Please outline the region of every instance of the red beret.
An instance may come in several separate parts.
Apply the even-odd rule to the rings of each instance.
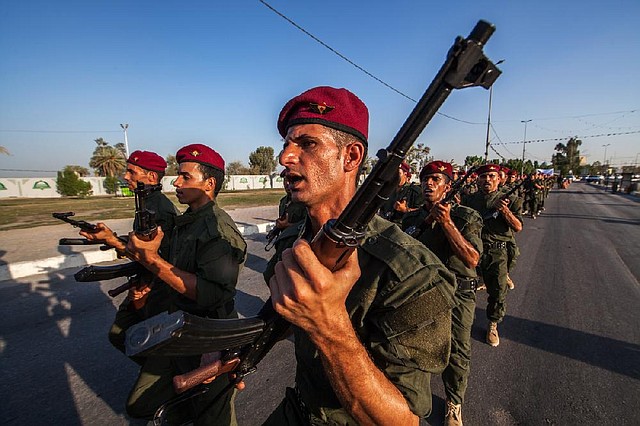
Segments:
[[[213,149],[203,144],[191,144],[180,149],[176,154],[176,160],[179,164],[183,162],[194,162],[219,169],[224,172],[225,170],[225,163],[222,157]]]
[[[519,174],[517,170],[513,169],[509,169],[508,174],[510,176],[517,176]]]
[[[501,171],[505,173],[505,174],[509,174],[510,170],[508,167],[504,166],[499,166],[501,167]]]
[[[280,113],[277,124],[280,135],[285,138],[289,127],[298,124],[321,124],[354,135],[367,144],[369,115],[366,105],[355,95],[348,90],[343,88],[338,89],[326,86],[319,86],[306,91],[287,102]]]
[[[167,166],[166,161],[162,157],[157,154],[153,152],[137,150],[132,152],[126,162],[150,171],[164,172]]]
[[[422,169],[419,176],[421,181],[428,175],[439,173],[447,176],[451,180],[453,180],[453,168],[451,164],[446,162],[438,161],[434,161],[425,165]]]
[[[499,172],[501,168],[501,166],[494,164],[487,164],[482,166],[476,171],[478,175],[480,175],[491,172]]]
[[[411,174],[411,168],[409,164],[405,161],[402,161],[399,168],[404,171],[404,172],[410,176]]]

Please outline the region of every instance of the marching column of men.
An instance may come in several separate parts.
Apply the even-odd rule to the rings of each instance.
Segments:
[[[458,187],[456,201],[443,202],[459,175],[449,163],[433,160],[419,172],[420,185],[410,184],[411,168],[406,162],[399,167],[399,188],[368,226],[365,240],[339,270],[329,270],[321,264],[308,244],[324,223],[338,216],[354,195],[368,147],[368,109],[351,91],[324,86],[311,89],[285,103],[276,125],[285,142],[279,158],[288,195],[283,198],[277,227],[282,230],[273,242],[275,252],[264,273],[275,310],[293,325],[297,361],[295,387],[286,391],[283,401],[264,424],[416,424],[431,413],[430,375],[440,373],[446,390],[446,425],[462,425],[462,409],[470,372],[472,327],[479,281],[483,281],[488,293],[487,317],[489,321],[486,339],[491,346],[499,346],[498,324],[505,318],[507,288],[515,288],[509,276],[518,254],[514,235],[522,229],[522,205],[527,202],[534,217],[542,207],[538,192],[545,188],[545,182],[531,176],[515,193],[517,173],[493,164],[481,166]],[[179,203],[189,205],[182,216],[164,195],[160,195],[155,206],[161,228],[149,242],[131,233],[127,246],[102,223],[97,234],[82,233],[86,238],[103,240],[142,264],[150,273],[149,283],[132,289],[119,310],[108,338],[121,351],[125,332],[130,326],[159,312],[181,310],[208,318],[236,318],[235,291],[239,272],[246,257],[246,244],[229,215],[217,205],[216,198],[224,180],[224,160],[214,149],[196,143],[182,148],[175,154],[180,168],[174,185]],[[134,359],[141,371],[128,399],[127,412],[131,417],[151,419],[158,408],[176,396],[171,378],[199,367],[208,357],[150,357]],[[208,391],[170,413],[169,424],[181,423],[235,425],[234,390],[219,398],[215,397],[231,380],[227,376],[215,378]],[[135,151],[128,160],[126,182],[154,184],[162,178],[166,164],[157,154]]]

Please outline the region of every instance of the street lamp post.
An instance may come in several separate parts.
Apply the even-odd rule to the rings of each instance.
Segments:
[[[607,147],[611,145],[610,142],[609,144],[601,145],[605,148],[604,153],[603,167],[604,166],[606,166],[606,160],[607,156],[606,158]]]
[[[490,143],[490,135],[491,119],[492,97],[493,85],[490,86],[489,93],[489,100],[488,113],[487,126],[486,139],[485,150],[484,163],[487,164],[488,162],[488,154]],[[504,59],[495,63],[496,66],[504,62]]]
[[[524,171],[525,153],[526,135],[527,127],[527,123],[533,121],[530,119],[528,120],[521,120],[521,123],[524,123],[524,128],[523,145],[522,158],[521,173],[519,174],[523,175],[524,174],[523,169]]]
[[[129,156],[129,150],[128,143],[127,130],[129,125],[127,124],[120,124],[120,125],[124,132],[125,150],[127,159]]]

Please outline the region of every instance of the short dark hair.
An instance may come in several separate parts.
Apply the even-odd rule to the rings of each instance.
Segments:
[[[217,168],[209,166],[199,163],[197,163],[199,169],[203,176],[203,180],[213,177],[216,181],[216,185],[214,189],[214,195],[218,194],[222,188],[224,182],[225,172]]]
[[[360,176],[363,172],[367,161],[368,149],[368,144],[364,143],[360,138],[353,135],[349,133],[332,128],[327,128],[328,132],[331,134],[338,148],[341,149],[349,144],[358,142],[362,144],[364,148],[363,158],[359,166],[356,182],[358,182]]]

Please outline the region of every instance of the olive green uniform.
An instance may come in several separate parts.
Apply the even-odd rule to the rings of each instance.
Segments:
[[[469,268],[454,254],[450,244],[440,224],[434,221],[429,225],[424,222],[429,215],[429,211],[423,206],[419,210],[406,214],[401,228],[420,241],[435,254],[456,276],[458,285],[455,294],[456,306],[452,309],[451,352],[448,364],[442,374],[443,381],[447,398],[455,404],[463,404],[470,371],[471,345],[471,331],[474,319],[476,298],[475,291],[477,284],[477,274],[475,268]],[[452,203],[450,213],[452,221],[463,237],[467,241],[482,255],[483,246],[481,237],[482,225],[482,219],[475,210]]]
[[[155,279],[153,282],[144,307],[136,311],[128,297],[121,303],[108,335],[109,340],[113,346],[125,354],[125,333],[128,328],[142,321],[167,309],[166,305],[167,287],[162,281]],[[154,191],[145,200],[147,209],[155,213],[156,224],[162,228],[164,235],[159,251],[160,255],[166,260],[168,259],[169,249],[175,218],[179,213],[175,205],[170,201],[168,197],[159,191]],[[134,357],[133,360],[141,364],[144,358]],[[143,278],[152,280],[153,276],[149,274],[143,274]],[[137,231],[139,226],[134,220],[133,230]]]
[[[520,254],[520,251],[517,245],[516,239],[514,233],[512,233],[512,237],[507,243],[507,254],[508,258],[507,263],[507,268],[508,272],[512,271],[515,267],[516,261]],[[522,186],[514,193],[513,202],[513,206],[515,210],[521,212],[524,202],[524,190]],[[514,182],[515,183],[507,183],[501,188],[504,194],[505,194],[518,184]]]
[[[414,209],[418,208],[424,204],[424,200],[422,190],[418,184],[412,182],[405,184],[392,194],[380,209],[380,215],[384,218],[397,224],[401,224],[404,213],[395,210],[394,206],[397,201],[406,200],[407,202],[407,208]]]
[[[200,316],[212,318],[237,318],[234,302],[236,284],[241,267],[246,255],[246,244],[232,219],[212,201],[196,210],[189,209],[182,215],[175,218],[175,226],[170,248],[169,262],[177,268],[197,275],[196,300],[192,300],[170,288],[168,292],[169,313],[180,310]],[[176,375],[190,371],[200,366],[200,356],[186,357],[149,356],[145,362],[127,403],[127,411],[132,417],[151,418],[158,407],[176,395],[173,389],[172,379]],[[228,383],[227,376],[222,376],[212,383],[208,392],[191,400],[183,407],[171,411],[172,421],[184,421],[195,417],[194,424],[221,425],[236,424],[233,402],[234,392],[230,392],[215,402],[215,397]]]
[[[488,194],[481,191],[463,199],[463,204],[478,211],[483,220],[482,236],[483,246],[483,253],[480,264],[483,279],[487,288],[488,302],[486,314],[489,321],[497,323],[501,322],[506,313],[507,275],[508,254],[507,249],[508,242],[512,239],[513,231],[500,213],[494,218],[491,214],[495,212],[494,207],[505,194],[498,190]],[[521,212],[514,205],[515,195],[511,199],[510,209],[520,222],[522,222]]]
[[[412,412],[421,417],[427,416],[431,410],[430,373],[440,373],[446,365],[449,356],[451,308],[455,289],[455,279],[434,254],[417,241],[400,231],[398,227],[376,216],[368,225],[365,240],[357,249],[361,275],[347,297],[346,307],[357,335],[377,366],[404,396]],[[296,388],[288,390],[283,401],[267,420],[265,425],[331,424],[336,425],[355,425],[355,421],[338,400],[325,373],[317,350],[303,330],[294,326],[296,358]],[[275,266],[285,248],[283,243],[269,263]],[[305,239],[311,238],[308,224],[299,231]],[[295,239],[282,235],[291,245]]]
[[[291,202],[291,196],[288,194],[280,199],[279,204],[279,217],[283,217],[287,215],[288,222],[291,224],[301,221],[305,219],[307,214],[306,207],[302,203],[298,202]]]

